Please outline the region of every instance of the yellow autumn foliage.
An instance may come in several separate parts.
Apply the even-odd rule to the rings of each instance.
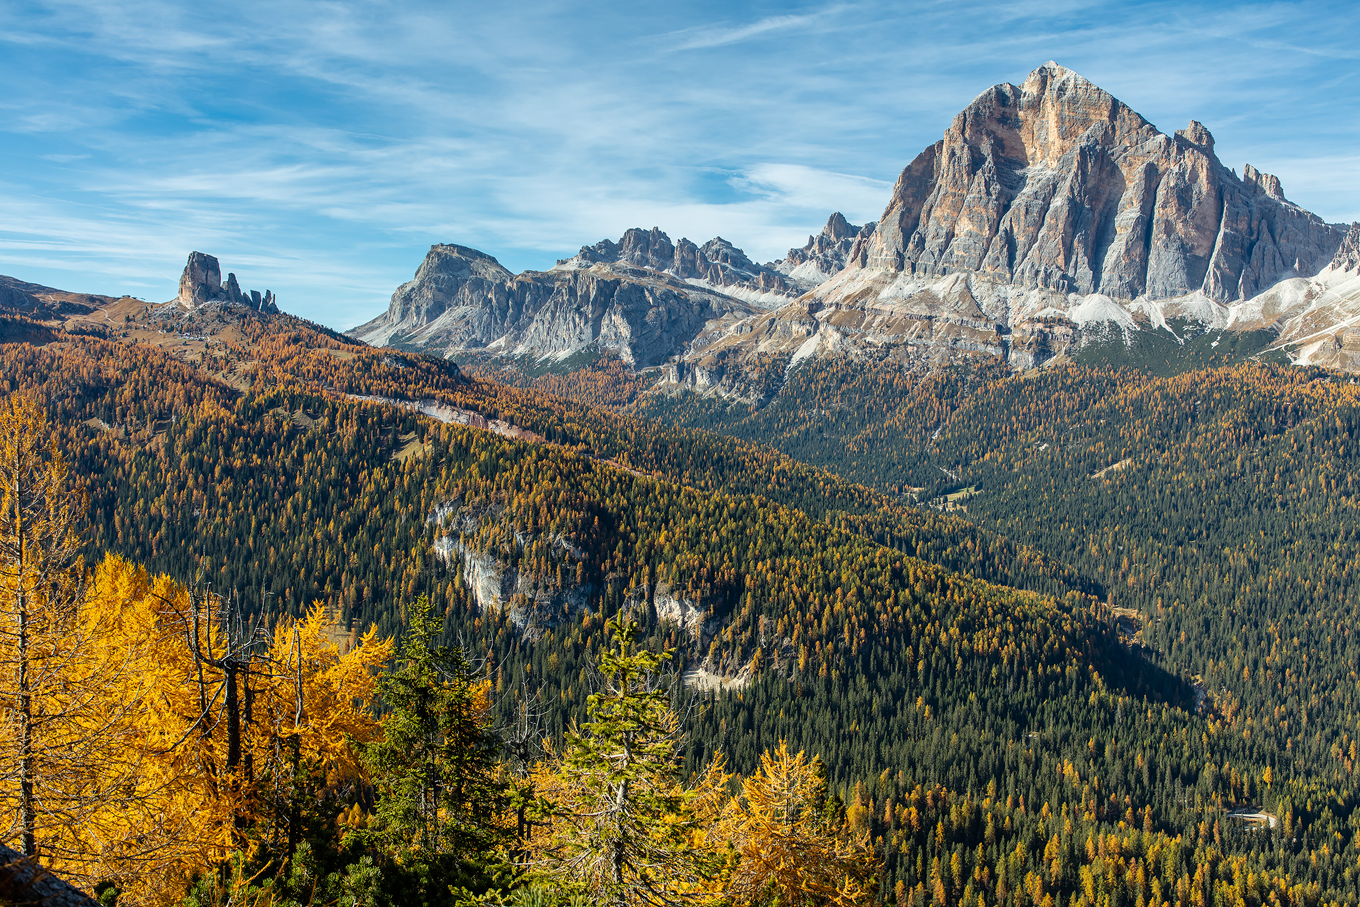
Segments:
[[[813,907],[818,904],[845,907],[870,903],[878,892],[873,877],[877,862],[862,837],[852,837],[842,822],[826,808],[827,789],[820,765],[802,752],[792,755],[782,740],[777,750],[763,754],[758,772],[743,782],[741,794],[730,801],[718,827],[736,850],[738,859],[727,882],[727,894],[735,905],[779,904],[783,907]]]
[[[318,602],[301,621],[284,621],[255,641],[247,669],[240,677],[249,711],[241,723],[242,760],[233,772],[227,769],[227,717],[224,713],[225,680],[221,672],[195,658],[192,641],[206,657],[221,657],[226,645],[216,602],[111,554],[99,566],[78,609],[79,640],[87,656],[71,660],[70,689],[82,689],[116,757],[107,757],[90,766],[89,790],[112,789],[76,828],[40,824],[39,842],[49,867],[72,878],[113,880],[121,889],[120,905],[177,904],[194,875],[205,872],[247,845],[242,828],[286,835],[286,818],[277,814],[304,775],[313,786],[336,786],[357,780],[362,769],[354,743],[372,739],[379,725],[369,709],[378,670],[391,654],[390,641],[376,639],[372,630],[344,654],[325,637],[326,613]]]

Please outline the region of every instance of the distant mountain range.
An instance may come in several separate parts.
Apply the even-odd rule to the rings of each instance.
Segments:
[[[738,325],[763,312],[788,304],[841,270],[856,239],[871,234],[874,226],[856,227],[834,213],[821,233],[777,263],[757,264],[721,236],[698,246],[685,238],[673,243],[662,230],[628,229],[618,242],[604,239],[544,272],[511,273],[489,255],[460,245],[434,245],[414,277],[394,293],[388,312],[349,333],[376,346],[387,344],[454,355],[471,350],[508,355],[569,356],[591,346],[611,350],[637,369],[672,361],[702,334]]]
[[[1147,331],[1199,329],[1274,331],[1276,344],[1298,362],[1360,369],[1360,250],[1360,226],[1331,225],[1286,199],[1279,180],[1246,164],[1241,177],[1218,160],[1210,132],[1198,121],[1170,136],[1082,76],[1051,62],[1033,71],[1022,85],[992,86],[957,115],[941,140],[923,151],[901,173],[879,222],[858,227],[834,213],[820,233],[776,263],[757,264],[721,237],[699,245],[653,230],[631,229],[617,242],[602,240],[546,271],[514,275],[485,253],[455,245],[434,246],[412,280],[395,291],[387,313],[349,332],[357,339],[456,356],[472,354],[567,358],[586,351],[611,351],[636,368],[662,366],[675,383],[741,394],[744,366],[760,358],[850,354],[930,366],[979,355],[1000,357],[1021,370],[1066,358],[1090,342]]]

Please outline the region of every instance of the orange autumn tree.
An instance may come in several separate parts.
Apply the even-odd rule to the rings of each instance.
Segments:
[[[137,769],[129,734],[139,700],[121,698],[121,683],[135,669],[127,652],[98,646],[96,638],[104,629],[81,612],[85,575],[79,556],[83,498],[68,479],[67,464],[51,440],[45,414],[35,398],[15,394],[0,401],[0,835],[0,840],[14,840],[25,854],[63,865],[77,861],[89,832],[106,804],[136,796],[130,789]],[[104,832],[101,837],[127,837],[128,832]],[[77,881],[90,880],[75,872]]]
[[[357,746],[373,738],[379,724],[369,709],[378,673],[392,649],[371,631],[344,654],[327,637],[325,612],[318,603],[303,619],[235,633],[220,599],[198,594],[111,554],[90,577],[79,559],[84,498],[72,484],[37,399],[16,394],[0,400],[0,841],[13,842],[48,868],[85,887],[112,881],[126,905],[177,903],[193,876],[217,866],[233,852],[265,843],[273,853],[293,853],[304,805],[349,795],[363,776]],[[220,666],[230,654],[236,675],[234,697]]]
[[[175,903],[194,875],[208,870],[261,838],[290,852],[296,841],[303,799],[339,793],[359,780],[362,769],[355,746],[373,738],[379,725],[369,709],[378,670],[391,654],[391,644],[369,632],[344,654],[326,638],[326,611],[318,604],[298,622],[281,621],[270,634],[260,634],[247,671],[240,678],[239,702],[249,704],[249,714],[232,717],[226,710],[226,679],[195,655],[222,656],[230,636],[208,629],[221,623],[220,603],[111,555],[99,567],[84,606],[91,619],[105,622],[98,642],[112,650],[135,648],[140,654],[138,670],[125,673],[121,696],[143,703],[134,720],[140,758],[139,797],[112,804],[99,818],[102,826],[143,829],[136,848],[91,850],[102,877],[115,881],[123,891],[121,903]],[[235,720],[241,729],[235,744],[228,738],[228,724]],[[228,749],[239,745],[242,757],[229,767]]]
[[[820,761],[807,758],[804,753],[790,754],[783,740],[775,751],[763,754],[757,773],[743,782],[741,794],[730,802],[720,827],[737,852],[738,860],[728,880],[727,893],[735,905],[758,905],[777,904],[781,907],[814,907],[818,905],[850,906],[871,903],[877,895],[875,876],[878,862],[864,840],[852,836],[840,817],[827,808],[827,787]]]

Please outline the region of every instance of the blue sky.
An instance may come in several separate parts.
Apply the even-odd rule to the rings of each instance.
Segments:
[[[839,208],[856,224],[879,216],[898,172],[979,92],[1053,59],[1091,79],[1168,132],[1199,118],[1214,133],[1220,158],[1240,172],[1244,161],[1280,176],[1287,196],[1332,221],[1360,219],[1360,56],[1355,2],[1246,3],[1003,2],[666,3],[292,2],[184,3],[137,0],[32,3],[2,0],[0,24],[0,273],[65,289],[168,300],[190,250],[214,253],[246,288],[274,289],[284,309],[342,329],[377,315],[434,242],[456,242],[492,253],[511,269],[545,268],[584,245],[641,225],[700,242],[721,234],[761,261],[780,257]]]

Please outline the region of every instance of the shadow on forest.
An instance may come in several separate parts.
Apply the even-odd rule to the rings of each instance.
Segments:
[[[1099,637],[1096,647],[1098,660],[1094,665],[1109,688],[1135,698],[1142,698],[1191,711],[1195,709],[1195,689],[1187,678],[1168,670],[1155,660],[1157,653],[1148,647],[1123,642],[1115,630],[1109,629]]]

